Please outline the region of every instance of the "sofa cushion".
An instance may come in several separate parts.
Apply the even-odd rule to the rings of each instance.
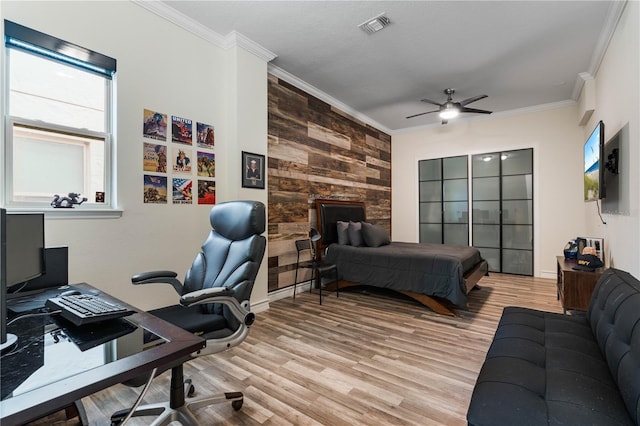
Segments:
[[[470,425],[516,425],[520,424],[543,425],[578,424],[624,425],[633,423],[592,332],[590,323],[584,315],[572,316],[508,306],[504,311],[473,392],[467,418]]]

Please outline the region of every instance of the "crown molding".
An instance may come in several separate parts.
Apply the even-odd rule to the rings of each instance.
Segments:
[[[224,48],[225,42],[225,37],[197,22],[160,1],[148,0],[130,0],[135,4],[147,10],[197,36],[214,44],[219,47]]]
[[[234,30],[229,33],[225,38],[225,50],[234,47],[240,47],[252,53],[266,62],[270,62],[278,56],[269,50],[240,33]]]
[[[610,3],[609,10],[601,33],[596,44],[587,72],[591,76],[596,76],[621,17],[626,6],[628,0],[618,0]],[[579,97],[583,87],[585,79],[584,80],[582,73],[577,76],[571,97],[572,99],[577,100]]]
[[[390,135],[392,135],[394,131],[363,114],[324,92],[320,90],[301,79],[295,76],[273,64],[269,63],[268,68],[269,73],[285,81],[321,100],[333,106],[350,115],[356,119],[365,123],[377,129]]]
[[[147,10],[197,36],[225,50],[236,47],[240,47],[252,53],[267,63],[278,56],[240,33],[233,31],[224,36],[216,32],[160,1],[148,0],[130,0],[135,4]]]

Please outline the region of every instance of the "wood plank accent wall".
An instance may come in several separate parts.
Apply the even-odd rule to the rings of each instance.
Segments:
[[[368,221],[382,226],[390,231],[391,217],[391,136],[384,133],[274,76],[269,74],[268,87],[268,184],[269,292],[294,284],[296,253],[294,240],[307,237],[310,227],[316,227],[315,199],[365,200]]]

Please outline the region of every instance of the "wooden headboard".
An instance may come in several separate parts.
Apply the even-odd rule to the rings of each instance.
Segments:
[[[320,245],[320,249],[324,248],[333,243],[338,243],[336,223],[339,221],[350,221],[357,222],[366,221],[365,202],[336,200],[316,199],[315,201],[318,227],[318,231],[321,236]]]

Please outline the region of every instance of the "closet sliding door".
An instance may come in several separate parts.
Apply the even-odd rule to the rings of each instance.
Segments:
[[[533,149],[511,151],[502,153],[502,186],[501,190],[502,200],[502,261],[503,265],[502,272],[526,275],[533,275]]]
[[[419,161],[419,193],[420,243],[427,243],[469,245],[469,219],[468,180],[468,156],[459,156]]]
[[[489,271],[528,275],[533,275],[533,149],[519,150],[481,154],[472,156],[472,204],[473,214],[472,235],[473,245],[480,249],[482,256],[489,262]]]
[[[500,152],[472,156],[472,236],[473,246],[479,249],[483,258],[487,261],[491,272],[501,272],[502,267],[501,260],[501,228],[500,213],[501,209],[500,190]]]

